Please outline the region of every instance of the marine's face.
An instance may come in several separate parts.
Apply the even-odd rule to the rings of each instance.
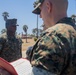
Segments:
[[[39,7],[41,11],[40,14],[40,18],[42,18],[42,20],[43,20],[45,25],[48,25],[49,21],[48,23],[49,19],[50,9],[49,10],[49,6],[50,8],[48,0],[45,0],[40,7]]]
[[[46,17],[46,11],[47,13],[45,3],[44,1],[43,4],[39,7],[41,11],[40,14],[40,19],[41,17],[44,22],[45,25]]]
[[[14,33],[16,32],[16,25],[11,25],[7,27],[7,31]]]

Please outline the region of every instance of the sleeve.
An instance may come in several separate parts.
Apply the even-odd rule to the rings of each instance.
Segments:
[[[66,50],[69,50],[70,46],[69,45],[68,39],[65,37],[63,36],[65,35],[57,34],[51,34],[48,36],[44,36],[40,41],[37,46],[37,47],[34,52],[33,57],[32,65],[36,65],[34,66],[39,65],[40,65],[44,67],[46,69],[54,73],[56,73],[60,72],[60,71],[63,67],[65,63],[66,65],[67,57],[68,59],[68,54]]]

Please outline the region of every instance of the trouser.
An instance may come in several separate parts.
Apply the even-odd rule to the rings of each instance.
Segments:
[[[31,75],[58,75],[53,73],[47,71],[47,70],[42,69],[34,66],[32,69],[32,71]]]

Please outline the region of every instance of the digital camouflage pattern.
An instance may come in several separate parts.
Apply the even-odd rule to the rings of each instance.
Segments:
[[[0,57],[1,57],[8,61],[9,62],[11,62],[18,59],[22,57],[21,46],[22,48],[22,40],[18,37],[13,36],[15,37],[13,37],[7,36],[5,32],[4,35],[3,33],[0,37]]]
[[[54,73],[58,75],[76,75],[76,31],[73,27],[74,23],[72,23],[72,20],[68,18],[65,18],[63,19],[58,22],[57,23],[57,24],[52,27],[49,28],[43,33],[42,38],[37,41],[33,48],[31,55],[31,62],[32,66],[35,66],[46,70],[52,73]]]

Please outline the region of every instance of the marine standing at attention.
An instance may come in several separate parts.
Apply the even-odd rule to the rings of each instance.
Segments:
[[[8,61],[9,62],[15,61],[16,60],[22,57],[22,42],[21,38],[16,35],[16,30],[18,25],[17,24],[17,19],[7,19],[6,23],[5,26],[6,24],[6,29],[7,29],[6,33],[2,34],[0,37],[0,57],[1,57]]]

